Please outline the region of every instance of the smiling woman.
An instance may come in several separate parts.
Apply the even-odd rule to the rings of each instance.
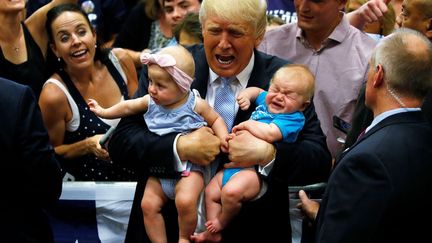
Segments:
[[[46,29],[49,36],[49,44],[54,56],[52,61],[57,63],[55,72],[44,84],[39,101],[45,125],[60,162],[65,175],[64,179],[82,181],[130,181],[135,179],[132,171],[117,165],[110,161],[109,154],[99,143],[103,135],[111,126],[115,126],[119,120],[100,119],[89,110],[86,101],[90,98],[95,98],[103,105],[108,107],[128,98],[135,92],[137,85],[137,76],[133,62],[120,48],[115,51],[102,50],[98,46],[96,33],[89,21],[86,14],[77,6],[73,4],[67,4],[58,6],[50,10],[47,15]],[[121,228],[128,222],[120,222]],[[106,208],[100,211],[112,211]],[[105,219],[111,219],[108,215]],[[131,209],[126,206],[125,210]],[[110,205],[115,206],[115,202]]]

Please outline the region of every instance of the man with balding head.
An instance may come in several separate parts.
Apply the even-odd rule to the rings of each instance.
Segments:
[[[397,18],[397,26],[416,30],[423,34],[432,42],[432,0],[404,0],[402,4],[402,10],[400,14]],[[372,111],[366,107],[364,103],[365,97],[365,88],[364,85],[360,91],[357,103],[354,112],[352,122],[352,127],[346,138],[345,147],[346,148],[350,147],[357,139],[358,135],[369,125],[373,118]],[[350,23],[359,28],[365,24],[365,22],[376,21],[387,11],[386,3],[389,0],[370,0],[350,15]],[[432,91],[429,91],[429,93],[425,99],[422,108],[423,113],[428,120],[432,123]]]
[[[381,40],[372,55],[366,88],[366,104],[373,112],[374,119],[371,124],[353,145],[342,154],[330,178],[320,207],[316,202],[310,201],[302,190],[299,194],[301,201],[300,205],[307,215],[316,221],[316,242],[422,242],[429,237],[429,226],[422,221],[432,217],[432,212],[428,210],[432,168],[432,128],[423,116],[420,109],[424,98],[432,86],[432,44],[423,34],[413,30],[402,28]],[[413,207],[427,210],[413,211]]]

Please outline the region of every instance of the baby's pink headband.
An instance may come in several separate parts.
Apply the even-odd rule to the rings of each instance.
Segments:
[[[142,53],[140,56],[141,63],[146,64],[156,64],[163,68],[170,74],[181,90],[183,92],[190,90],[190,87],[193,80],[189,75],[185,73],[176,66],[175,67],[176,61],[172,55],[166,54],[158,54]]]

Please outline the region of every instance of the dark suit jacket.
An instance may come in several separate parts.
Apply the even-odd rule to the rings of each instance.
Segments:
[[[49,142],[48,135],[43,123],[39,108],[32,90],[28,87],[0,78],[0,110],[3,117],[0,121],[0,153],[2,158],[0,165],[0,183],[2,198],[0,205],[2,224],[0,231],[2,242],[44,242],[53,242],[51,228],[44,210],[57,201],[61,193],[62,179],[59,164],[55,158],[54,151]]]
[[[430,90],[427,95],[422,105],[422,111],[427,120],[432,124],[432,90]]]
[[[136,51],[141,51],[148,47],[149,42],[151,33],[151,25],[154,20],[150,19],[145,12],[145,5],[144,1],[140,1],[132,8],[128,16],[124,21],[123,26],[120,30],[114,42],[113,46],[118,47],[129,49]]]
[[[272,172],[267,179],[269,183],[268,191],[262,198],[253,202],[245,203],[240,213],[223,233],[223,238],[226,242],[251,241],[268,241],[272,239],[278,239],[284,242],[289,242],[291,238],[289,220],[289,209],[287,189],[288,183],[307,184],[326,180],[330,170],[331,158],[326,146],[325,137],[322,132],[313,105],[311,105],[305,112],[306,121],[304,129],[300,134],[297,142],[293,144],[281,143],[276,144],[278,153]],[[110,155],[114,161],[130,163],[140,161],[139,166],[150,166],[149,173],[158,174],[174,174],[172,145],[176,134],[168,135],[161,137],[143,131],[146,126],[141,115],[121,120],[109,144]],[[287,61],[255,51],[255,64],[247,86],[255,86],[267,89],[273,73],[280,67],[287,63]],[[189,48],[194,58],[196,67],[195,80],[191,87],[200,91],[201,96],[205,98],[207,91],[207,84],[209,76],[209,69],[205,56],[203,45],[197,45]],[[142,215],[139,203],[143,194],[144,183],[138,183],[133,207],[126,238],[126,242],[141,242],[144,236],[140,235],[144,230]],[[235,124],[248,119],[255,106],[246,111],[239,110],[235,120]],[[140,96],[146,93],[147,80],[140,80],[141,87],[137,94]],[[169,241],[176,241],[177,234],[168,229],[168,235],[175,237]],[[177,224],[177,217],[172,216],[166,222],[168,228],[169,220]],[[146,77],[146,69],[144,68],[141,77]],[[283,224],[274,220],[278,215]],[[175,215],[175,209],[169,211]]]
[[[432,128],[419,112],[407,112],[390,116],[379,123],[369,131],[347,151],[341,155],[341,159],[330,177],[321,205],[317,220],[317,242],[347,243],[354,242],[423,242],[430,237],[430,224],[424,223],[424,219],[430,219],[432,215],[430,208],[430,196],[432,181]]]
[[[361,132],[365,130],[371,123],[373,119],[373,113],[365,104],[365,97],[366,83],[364,83],[359,93],[359,94],[354,112],[351,123],[353,125],[347,135],[345,145],[344,143],[344,148],[348,148],[352,146],[356,141]],[[421,108],[424,115],[429,122],[432,123],[432,90],[428,92],[425,98]]]

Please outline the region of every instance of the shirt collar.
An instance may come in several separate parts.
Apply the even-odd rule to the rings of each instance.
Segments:
[[[243,88],[246,88],[247,86],[248,81],[251,75],[254,65],[254,52],[252,52],[252,54],[248,64],[240,73],[235,76]],[[217,75],[209,66],[209,80],[211,86],[219,77],[219,75]]]
[[[370,130],[377,124],[386,118],[393,115],[400,113],[407,112],[419,111],[422,109],[418,108],[396,108],[398,109],[393,109],[382,113],[375,117],[370,125],[366,128],[365,132],[367,132]]]
[[[341,43],[348,35],[350,30],[350,25],[347,17],[345,13],[342,12],[343,16],[340,22],[335,28],[332,32],[327,38],[327,39],[322,42],[322,44],[324,44],[331,40]],[[302,41],[303,43],[307,43],[307,41],[304,37],[303,30],[297,26],[297,28],[296,37]]]
[[[350,31],[351,26],[345,13],[343,13],[343,16],[340,22],[333,31],[328,38],[340,43],[343,42],[344,39],[347,38]]]

